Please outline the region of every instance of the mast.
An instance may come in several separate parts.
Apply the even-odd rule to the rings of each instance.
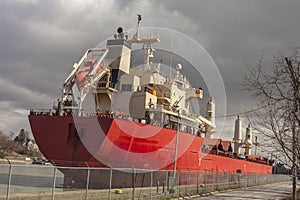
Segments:
[[[133,35],[133,39],[140,40],[139,35],[140,27],[142,18],[140,14],[137,14],[138,18],[137,26],[137,30],[135,34]]]
[[[151,69],[150,68],[150,57],[154,57],[153,52],[154,54],[154,49],[152,48],[152,44],[160,41],[159,39],[154,37],[151,34],[149,37],[145,38],[140,38],[140,30],[141,22],[142,18],[140,14],[137,14],[138,18],[137,26],[137,30],[135,34],[133,36],[131,40],[129,40],[131,43],[144,44],[145,48],[145,52],[144,63],[147,70]]]

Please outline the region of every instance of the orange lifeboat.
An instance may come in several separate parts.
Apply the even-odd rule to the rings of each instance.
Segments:
[[[97,62],[97,60],[95,59],[89,59],[84,62],[85,63],[83,67],[79,69],[75,76],[75,82],[79,90],[83,87],[85,83],[85,79],[88,74],[96,67],[97,67],[97,69],[95,75],[96,75],[102,71],[103,67],[101,65],[95,66]]]

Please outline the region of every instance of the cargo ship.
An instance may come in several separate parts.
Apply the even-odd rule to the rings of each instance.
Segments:
[[[192,112],[192,100],[202,101],[204,93],[201,87],[192,87],[182,72],[182,63],[168,66],[174,70],[167,76],[163,71],[164,64],[162,60],[153,64],[152,59],[158,55],[159,50],[152,47],[160,42],[160,38],[151,36],[145,37],[140,37],[140,30],[141,16],[138,16],[137,29],[132,35],[126,34],[121,27],[117,29],[117,33],[107,41],[105,48],[92,48],[87,50],[79,61],[73,65],[72,71],[63,83],[62,96],[54,103],[53,108],[46,110],[30,109],[29,120],[33,135],[43,155],[56,166],[73,167],[92,167],[122,169],[177,170],[197,170],[238,173],[268,174],[272,173],[272,161],[257,155],[251,155],[252,139],[251,126],[247,126],[245,139],[242,139],[242,130],[241,119],[238,117],[235,123],[234,141],[225,141],[211,138],[215,131],[215,103],[213,97],[209,98],[205,117],[197,113]],[[138,67],[132,67],[132,54],[140,56],[143,63]],[[76,174],[65,172],[65,178],[74,181]],[[132,51],[133,45],[141,47]],[[242,155],[241,148],[245,149]]]

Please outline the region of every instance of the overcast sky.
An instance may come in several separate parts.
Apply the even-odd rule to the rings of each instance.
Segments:
[[[74,62],[78,61],[84,51],[88,48],[94,47],[100,42],[114,34],[117,27],[122,26],[125,30],[134,28],[136,23],[136,14],[140,13],[143,17],[142,25],[169,28],[179,31],[193,38],[205,48],[218,66],[225,84],[227,97],[227,114],[240,113],[253,108],[255,104],[241,85],[243,81],[241,75],[247,73],[246,63],[255,65],[260,57],[264,54],[266,63],[270,63],[273,55],[280,51],[284,52],[291,47],[299,46],[300,30],[300,0],[227,0],[187,1],[173,0],[165,1],[95,0],[77,0],[71,1],[47,0],[0,0],[0,130],[8,135],[10,131],[19,132],[20,128],[30,130],[27,117],[30,108],[48,108],[52,106],[52,102],[60,96],[60,89]],[[232,138],[232,132],[235,118],[228,118],[226,125],[228,132],[227,138]]]

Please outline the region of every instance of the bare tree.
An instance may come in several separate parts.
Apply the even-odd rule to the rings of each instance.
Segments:
[[[295,199],[296,185],[296,179],[298,166],[297,159],[299,159],[300,151],[299,131],[300,129],[300,118],[299,114],[300,102],[299,94],[300,90],[300,55],[299,48],[292,48],[287,56],[278,55],[274,57],[272,66],[265,66],[263,63],[263,58],[260,59],[257,66],[250,66],[251,72],[245,76],[247,90],[251,92],[260,105],[261,109],[257,110],[251,120],[258,132],[267,138],[269,149],[272,152],[279,151],[283,156],[277,158],[287,158],[282,160],[285,164],[292,167],[293,177],[293,199]]]
[[[29,138],[29,134],[28,131],[27,131],[23,129],[21,129],[18,136],[15,137],[14,141],[18,143],[20,145],[25,145]]]

